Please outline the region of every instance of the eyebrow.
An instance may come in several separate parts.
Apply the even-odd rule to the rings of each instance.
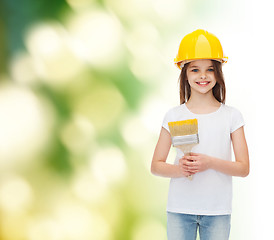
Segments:
[[[197,66],[193,65],[195,66],[190,66],[190,68],[199,68],[199,66]],[[210,67],[208,68],[212,67],[213,69],[213,65],[207,67]]]

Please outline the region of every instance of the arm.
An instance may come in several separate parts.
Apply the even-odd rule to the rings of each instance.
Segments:
[[[243,126],[232,133],[231,132],[231,137],[235,158],[235,162],[224,161],[220,162],[220,160],[218,160],[212,161],[212,168],[218,171],[220,171],[226,174],[234,176],[246,177],[249,173],[249,158],[248,149],[246,141]]]
[[[172,143],[171,140],[171,136],[169,132],[164,128],[162,127],[160,134],[154,153],[151,165],[151,170],[152,174],[164,177],[168,177],[173,178],[182,177],[192,175],[187,171],[183,171],[182,166],[178,165],[175,165],[166,163],[167,157]]]
[[[182,165],[184,169],[190,170],[196,173],[203,171],[210,168],[228,175],[246,177],[249,173],[249,160],[248,149],[246,141],[243,126],[232,133],[231,134],[231,138],[235,156],[235,162],[226,161],[206,155],[193,153],[192,155],[183,157],[179,164]]]

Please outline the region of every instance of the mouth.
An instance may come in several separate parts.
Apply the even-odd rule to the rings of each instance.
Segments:
[[[196,82],[196,84],[198,84],[200,86],[208,86],[210,83],[210,81],[203,81],[199,82]]]

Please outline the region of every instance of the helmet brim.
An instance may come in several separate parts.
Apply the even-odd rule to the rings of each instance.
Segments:
[[[202,58],[200,59],[190,59],[181,61],[175,62],[174,63],[178,69],[179,68],[181,71],[182,69],[184,66],[184,65],[188,63],[196,60],[201,60],[206,58]],[[224,64],[225,63],[227,63],[228,59],[228,57],[224,57],[220,59],[210,59],[209,57],[209,60],[213,60],[218,61]]]

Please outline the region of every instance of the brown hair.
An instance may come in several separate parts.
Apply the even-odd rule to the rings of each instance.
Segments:
[[[226,94],[226,90],[224,78],[222,70],[222,63],[218,61],[212,60],[211,60],[213,65],[215,78],[216,80],[216,85],[213,87],[212,92],[213,90],[213,95],[216,99],[218,101],[222,103],[225,103]],[[189,100],[191,93],[191,89],[189,84],[187,80],[187,70],[189,66],[189,63],[186,63],[182,69],[181,73],[179,77],[180,93],[180,104],[183,104]]]

